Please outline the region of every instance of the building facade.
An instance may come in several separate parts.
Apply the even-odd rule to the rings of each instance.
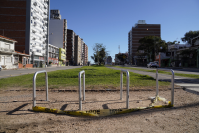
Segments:
[[[88,47],[84,42],[83,47],[83,65],[88,65]]]
[[[61,48],[65,50],[65,54],[67,51],[67,20],[65,19],[61,19],[60,11],[58,10],[51,10],[51,18],[49,22],[49,42],[50,44],[55,46],[59,48]],[[65,58],[65,62],[69,62],[66,60]]]
[[[16,41],[12,39],[0,35],[0,65],[6,69],[23,68],[23,67],[26,68],[32,68],[33,66],[33,64],[30,64],[30,55],[16,51],[15,50],[15,45]]]
[[[50,63],[51,61],[51,64],[56,65],[58,65],[59,52],[59,48],[53,45],[49,44],[49,49],[48,50],[49,54],[49,58],[48,59]]]
[[[135,24],[135,27],[132,27],[128,34],[128,49],[129,63],[132,64],[137,65],[137,60],[139,60],[136,53],[137,53],[137,49],[139,46],[140,45],[139,40],[144,37],[147,36],[156,36],[161,37],[161,33],[160,29],[161,25],[159,24],[146,24],[145,20],[139,20],[138,23]],[[147,60],[145,58],[145,56],[143,60]]]
[[[81,39],[78,34],[77,36],[76,34],[75,39],[75,46],[74,59],[74,65],[83,65],[81,64],[82,62],[82,51],[81,53],[82,47],[81,49],[82,45],[81,46],[82,40]]]
[[[66,50],[62,48],[59,48],[59,66],[65,66],[66,65],[66,61],[65,63],[66,59]]]
[[[112,65],[112,57],[110,56],[108,56],[106,60],[105,65]]]
[[[69,60],[69,64],[71,65],[75,65],[74,62],[75,64],[74,60],[75,48],[75,35],[76,35],[74,31],[69,29],[67,29],[67,52],[66,59]]]
[[[0,8],[2,9],[0,12],[0,18],[1,22],[0,27],[0,34],[16,40],[17,42],[15,45],[15,50],[26,54],[31,55],[31,63],[37,64],[37,66],[38,66],[45,63],[45,59],[47,59],[48,55],[48,23],[49,6],[50,0],[17,0],[13,1],[7,0],[5,0],[0,2]]]
[[[18,59],[16,62],[15,60],[14,53],[15,55],[15,45],[16,41],[12,39],[0,35],[0,66],[1,64],[3,68],[4,67],[7,69],[13,68],[17,68],[18,63]]]

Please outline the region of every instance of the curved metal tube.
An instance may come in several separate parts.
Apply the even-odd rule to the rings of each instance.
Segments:
[[[35,72],[34,76],[33,77],[33,107],[37,106],[36,105],[36,77],[38,73],[45,73],[46,87],[46,101],[48,101],[48,76],[46,70],[42,70],[44,71],[39,71]]]
[[[81,95],[82,97],[81,92],[81,76],[83,73],[83,101],[85,101],[85,71],[84,70],[80,72],[79,73],[79,77],[78,75],[79,79],[79,110],[82,110],[82,98]]]
[[[120,100],[122,100],[123,86],[123,73],[126,73],[126,79],[127,77],[126,81],[127,79],[126,86],[127,93],[126,98],[126,107],[128,110],[129,106],[129,71],[125,70],[121,70],[120,77]]]

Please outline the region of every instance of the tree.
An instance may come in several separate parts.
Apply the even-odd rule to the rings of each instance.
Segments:
[[[172,41],[174,42],[168,41],[167,44],[171,45],[176,44],[177,41]]]
[[[191,39],[195,37],[199,36],[199,31],[188,31],[190,32],[186,32],[183,38],[180,39],[184,42],[187,42],[191,44]]]
[[[95,61],[93,62],[97,63],[99,65],[104,64],[104,60],[108,55],[108,51],[107,53],[106,48],[107,47],[103,46],[103,44],[98,43],[97,42],[93,48],[93,52],[94,50],[93,56],[90,57]]]
[[[120,62],[124,64],[125,63],[127,63],[128,53],[128,52],[124,53],[118,53],[116,57],[118,58]]]
[[[139,42],[141,44],[138,48],[137,50],[139,54],[140,49],[141,50],[143,51],[143,55],[148,56],[149,61],[150,59],[154,60],[155,58],[155,54],[156,56],[159,52],[163,52],[167,50],[167,46],[164,40],[161,40],[161,38],[156,36],[145,36],[145,37],[140,39]]]

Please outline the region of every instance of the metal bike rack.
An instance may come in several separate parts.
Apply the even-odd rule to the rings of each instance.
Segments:
[[[46,78],[46,101],[48,101],[48,76],[46,70],[42,70],[44,71],[39,71],[35,72],[35,73],[33,77],[33,107],[37,106],[36,105],[36,77],[38,73],[45,73],[45,78],[46,76],[45,80]]]
[[[174,105],[174,72],[171,68],[170,70],[168,69],[157,68],[156,71],[156,95],[157,97],[159,92],[158,91],[159,86],[158,88],[158,70],[172,71],[170,72],[172,72],[171,83],[171,103],[173,107]]]
[[[79,110],[82,110],[82,98],[81,95],[82,97],[81,92],[81,76],[83,73],[83,101],[85,101],[85,71],[84,70],[80,72],[79,73]]]
[[[121,84],[120,89],[120,100],[122,100],[123,86],[123,73],[126,73],[126,79],[127,77],[126,81],[127,79],[126,86],[127,93],[126,100],[126,107],[128,110],[129,106],[129,71],[125,70],[121,70],[120,77],[120,86]]]

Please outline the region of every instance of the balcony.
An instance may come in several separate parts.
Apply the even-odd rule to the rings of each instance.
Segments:
[[[4,52],[8,53],[6,52],[11,52],[11,53],[15,51],[13,49],[9,49],[0,47],[0,51]]]
[[[35,16],[33,16],[33,19],[36,20],[38,18]]]
[[[48,19],[47,18],[43,18],[43,20],[48,21]]]
[[[36,33],[36,31],[34,30],[32,30],[32,33]]]
[[[33,5],[36,6],[37,6],[37,2],[34,2]]]

